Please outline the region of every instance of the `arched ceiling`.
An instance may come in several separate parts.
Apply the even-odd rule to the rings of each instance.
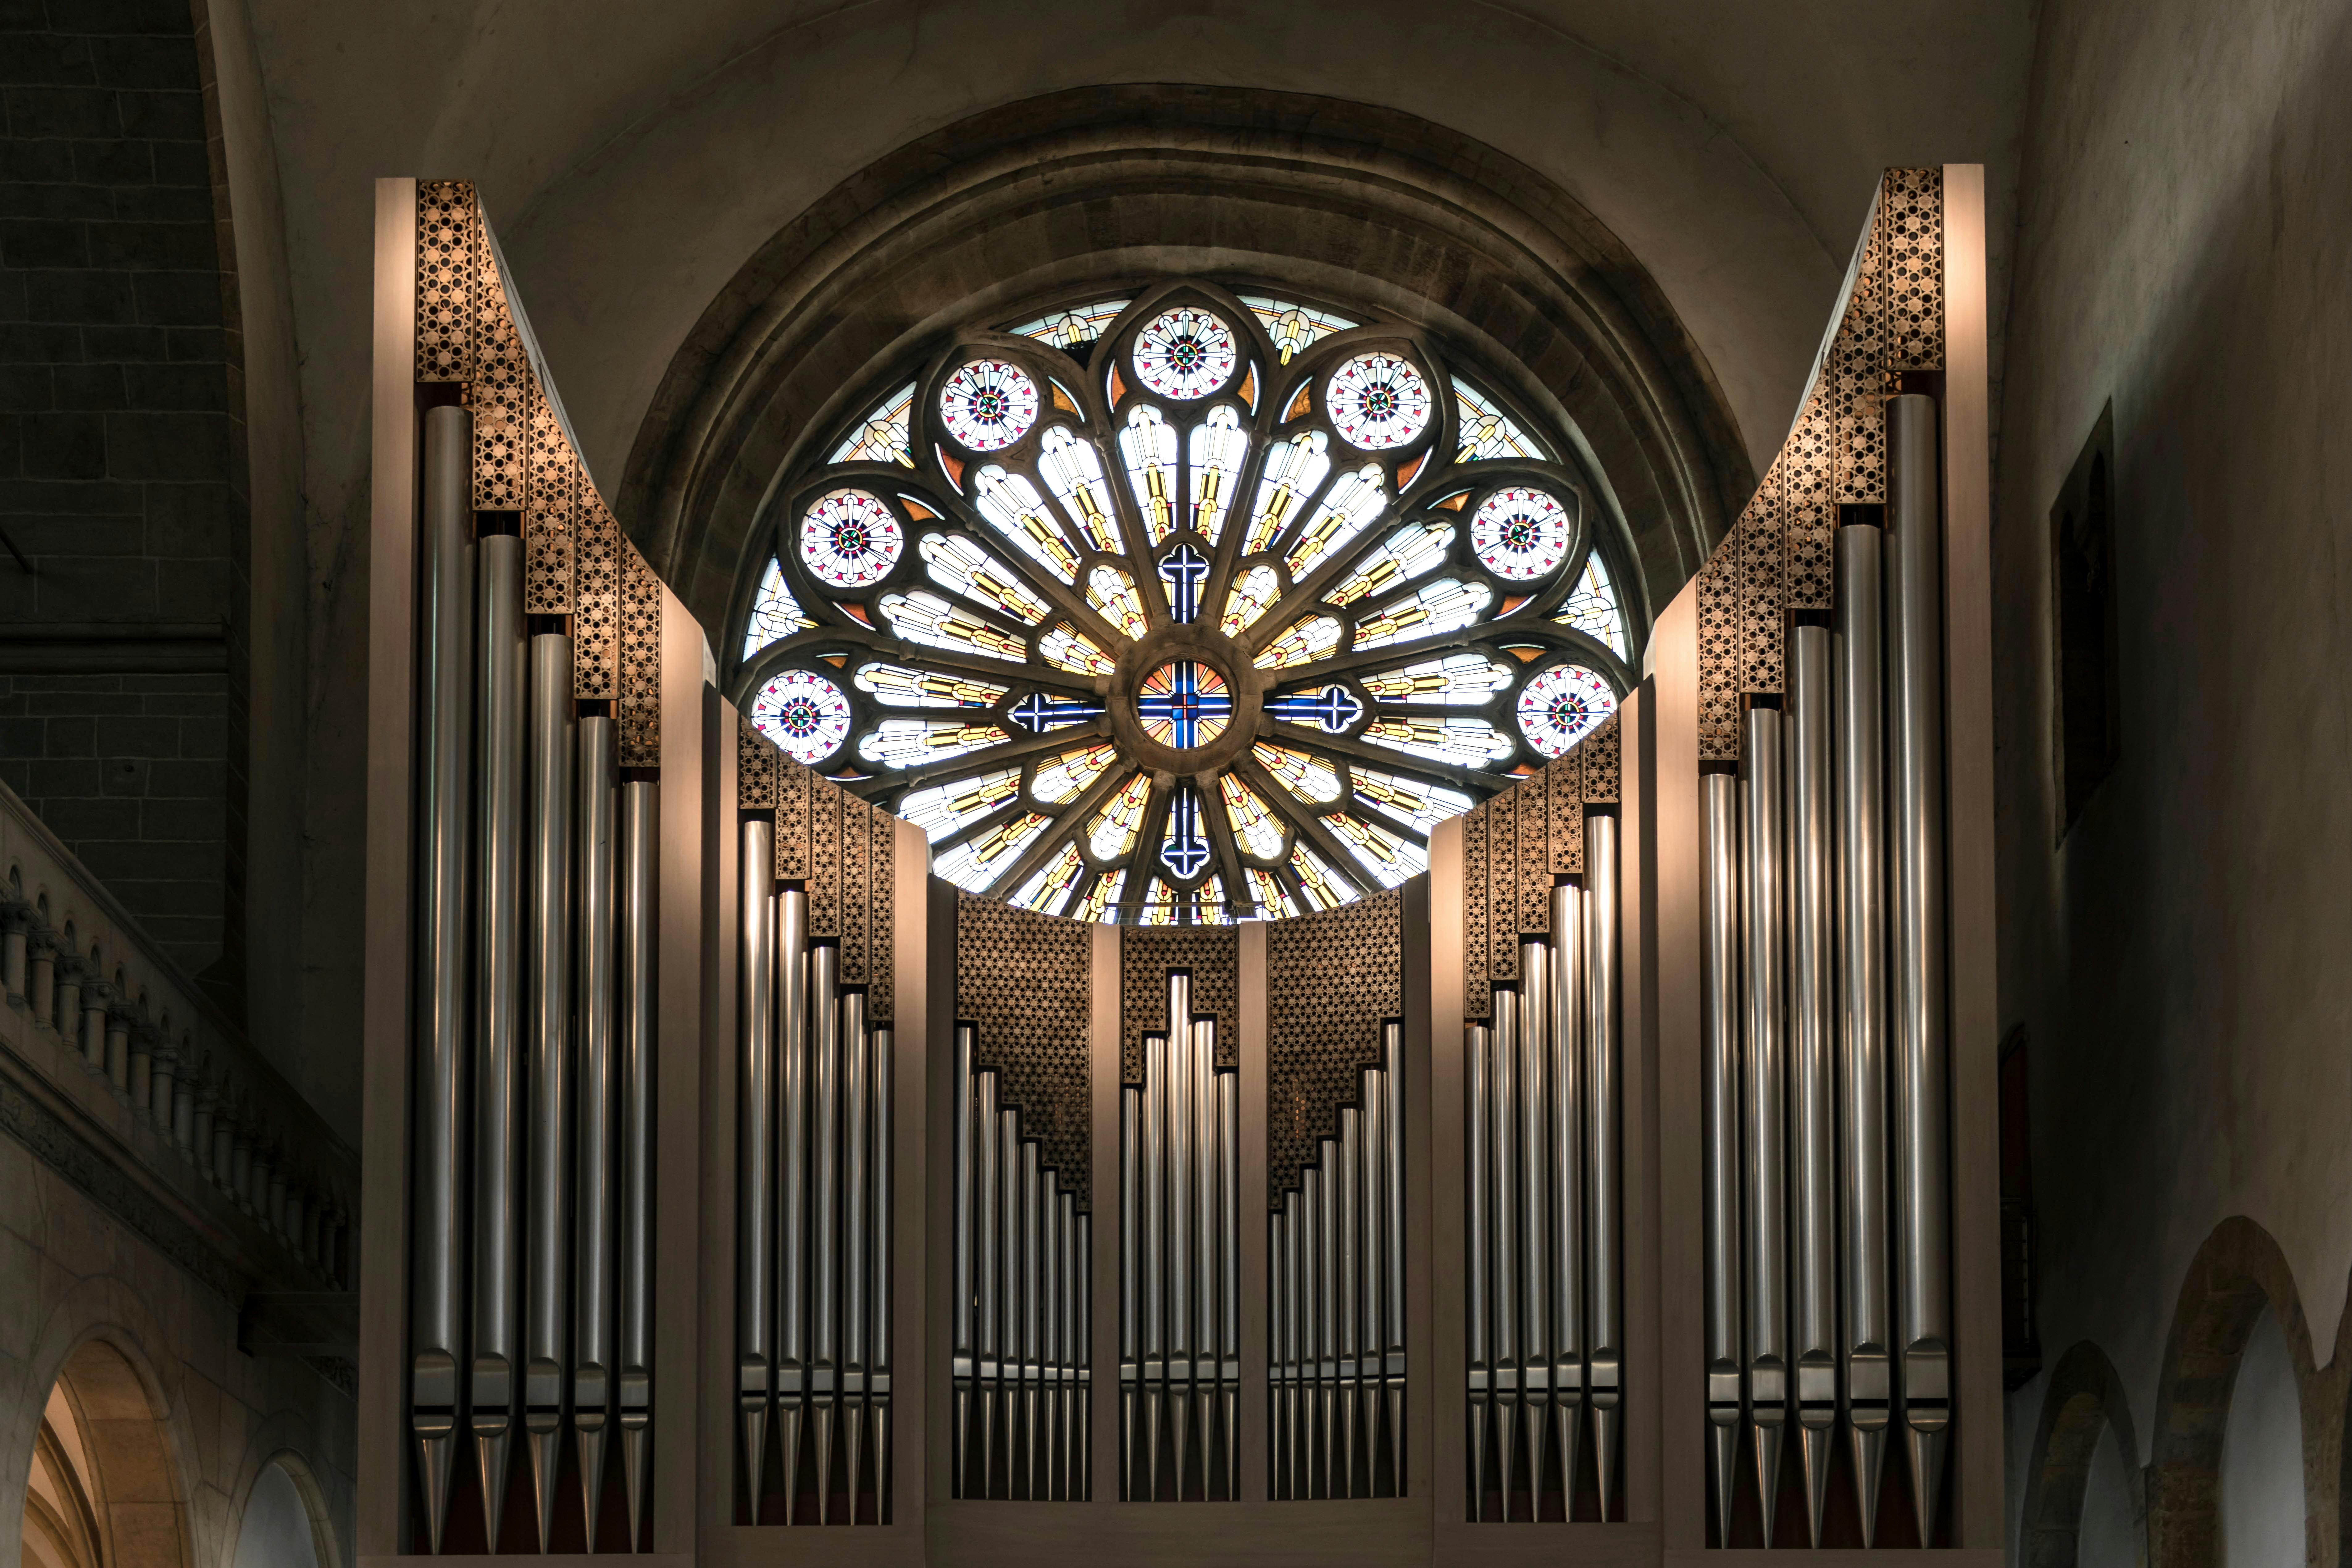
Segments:
[[[278,158],[290,286],[302,358],[307,476],[314,517],[350,518],[364,492],[371,179],[388,173],[477,179],[593,472],[612,495],[661,379],[709,304],[761,246],[848,177],[917,138],[988,109],[1077,87],[1178,82],[1309,94],[1402,111],[1460,132],[1529,166],[1571,195],[1637,258],[1690,334],[1759,470],[1782,439],[1877,170],[1895,162],[1984,161],[1993,179],[1996,235],[2003,234],[2033,28],[2031,0],[1964,7],[1721,5],[1714,0],[1535,0],[1433,9],[1401,0],[1294,0],[1278,7],[1225,0],[1037,0],[1014,11],[973,0],[731,0],[656,8],[614,0],[536,1],[436,9],[248,0]]]

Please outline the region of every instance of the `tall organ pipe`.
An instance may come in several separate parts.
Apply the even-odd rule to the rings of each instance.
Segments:
[[[1901,1248],[1896,1301],[1901,1319],[1903,1412],[1922,1542],[1934,1539],[1951,1409],[1945,915],[1940,484],[1937,410],[1932,398],[1908,394],[1890,399],[1886,410],[1891,585],[1887,595],[1894,813],[1894,1052]]]
[[[467,865],[471,809],[475,551],[470,508],[472,418],[464,408],[436,407],[426,412],[421,508],[425,590],[422,608],[424,743],[419,783],[416,1050],[416,1143],[413,1208],[411,1420],[417,1448],[428,1551],[439,1552],[446,1524],[457,1415],[462,1282],[459,1137],[464,1116],[467,987]]]
[[[469,1401],[488,1540],[497,1541],[511,1454],[520,1287],[518,1180],[520,1151],[521,902],[525,710],[529,651],[522,615],[521,539],[495,534],[479,541],[478,626],[480,821],[476,843],[479,916],[477,927],[472,1357]]]
[[[1486,1066],[1491,1029],[1486,1026],[1472,1026],[1467,1032],[1465,1104],[1467,1126],[1468,1276],[1467,1283],[1466,1344],[1469,1389],[1468,1423],[1470,1486],[1469,1514],[1473,1522],[1484,1520],[1487,1439],[1491,1403],[1487,1303],[1489,1253],[1486,1232],[1488,1206]]]
[[[1143,1100],[1137,1089],[1120,1087],[1119,1204],[1120,1304],[1119,1384],[1120,1388],[1119,1475],[1120,1498],[1132,1500],[1137,1491],[1134,1464],[1140,1348],[1139,1314],[1142,1282],[1138,1256],[1139,1210],[1143,1168],[1139,1160]]]
[[[979,1267],[976,1291],[980,1443],[978,1496],[996,1497],[995,1468],[1001,1432],[1009,1436],[1009,1426],[1002,1422],[1000,1386],[1003,1363],[1002,1279],[1007,1240],[1003,1225],[997,1106],[998,1077],[993,1071],[979,1074],[972,1104],[971,1131],[975,1154],[975,1228]]]
[[[1585,942],[1588,1143],[1591,1156],[1591,1237],[1592,1264],[1590,1376],[1601,1520],[1612,1518],[1617,1425],[1622,1394],[1623,1340],[1620,1306],[1622,1258],[1618,978],[1620,961],[1618,905],[1620,873],[1618,819],[1608,815],[1587,817],[1587,889],[1582,901],[1586,922]]]
[[[807,894],[803,889],[786,889],[777,895],[778,1140],[782,1188],[777,1277],[776,1388],[784,1485],[785,1522],[793,1523],[810,1357],[808,1302],[809,1208],[807,1173],[812,1065],[810,1060],[811,1013]]]
[[[890,1522],[888,1480],[891,1404],[894,1196],[893,1169],[895,1066],[892,1028],[869,1029],[873,1053],[870,1084],[874,1115],[872,1188],[871,1192],[873,1280],[871,1285],[867,1386],[872,1407],[870,1423],[874,1446],[870,1469],[876,1498],[876,1523]]]
[[[1584,929],[1582,891],[1564,885],[1552,889],[1549,913],[1553,949],[1551,959],[1549,1151],[1551,1237],[1549,1251],[1552,1296],[1550,1342],[1551,1444],[1562,1479],[1564,1518],[1573,1516],[1585,1388],[1584,1205],[1587,1151],[1583,1113]]]
[[[577,943],[578,1117],[574,1179],[576,1228],[572,1302],[572,1420],[586,1532],[593,1550],[602,1495],[612,1393],[614,1277],[617,1091],[614,1042],[614,1002],[616,743],[614,721],[596,716],[580,721],[576,871],[578,880]]]
[[[772,816],[748,817],[740,825],[740,1018],[738,1118],[738,1397],[748,1521],[759,1523],[774,1362],[772,1283],[776,1026],[774,854]]]
[[[1513,1110],[1519,1122],[1519,1223],[1516,1244],[1520,1255],[1523,1391],[1529,1521],[1539,1518],[1552,1390],[1547,1291],[1550,1282],[1549,1232],[1545,1215],[1550,1158],[1543,1119],[1548,1099],[1549,1058],[1552,1024],[1548,942],[1539,938],[1522,942],[1517,1104]]]
[[[1706,1272],[1705,1331],[1707,1411],[1718,1543],[1728,1543],[1743,1403],[1740,1225],[1739,948],[1739,794],[1737,780],[1727,773],[1703,774],[1702,1086],[1703,1089]]]
[[[1392,1022],[1381,1030],[1381,1125],[1386,1130],[1380,1153],[1386,1166],[1388,1244],[1385,1260],[1385,1289],[1388,1292],[1383,1379],[1388,1404],[1388,1475],[1392,1495],[1404,1496],[1404,1027]]]
[[[622,785],[620,807],[619,1071],[622,1091],[618,1375],[619,1419],[631,1548],[637,1551],[649,1485],[653,1363],[653,1285],[655,1131],[655,1051],[657,1038],[655,931],[657,900],[658,784],[635,780]]]
[[[541,1550],[551,1534],[563,1409],[565,1330],[568,1316],[570,1226],[566,1148],[572,1120],[570,1011],[572,997],[570,910],[575,728],[572,703],[572,643],[565,635],[543,634],[530,639],[531,1037],[525,1323],[525,1424]]]
[[[1339,1456],[1334,1496],[1357,1496],[1356,1436],[1359,1410],[1358,1390],[1362,1347],[1360,1313],[1362,1259],[1360,1250],[1362,1195],[1356,1150],[1361,1140],[1361,1112],[1358,1106],[1343,1106],[1339,1110],[1339,1136],[1335,1146],[1326,1146],[1332,1163],[1331,1185],[1337,1190],[1337,1265],[1339,1334]]]
[[[1192,1359],[1195,1346],[1192,1289],[1195,1255],[1193,1244],[1194,1207],[1191,1173],[1196,1155],[1188,980],[1172,976],[1168,1048],[1166,1179],[1169,1195],[1168,1379],[1172,1448],[1171,1462],[1176,1500],[1182,1500],[1192,1435],[1188,1419],[1192,1411]]]
[[[969,1468],[971,1447],[969,1437],[975,1366],[975,1247],[973,1113],[973,1056],[976,1034],[972,1026],[959,1024],[954,1030],[954,1077],[957,1108],[953,1155],[954,1204],[950,1468],[956,1498],[971,1497]]]
[[[1240,1500],[1238,1405],[1240,1371],[1239,1231],[1239,1082],[1237,1071],[1216,1074],[1219,1119],[1222,1138],[1220,1223],[1223,1238],[1219,1248],[1221,1289],[1219,1381],[1223,1391],[1223,1429],[1225,1445],[1225,1495],[1228,1501]]]
[[[870,1044],[865,1019],[865,993],[852,990],[840,997],[844,1085],[843,1321],[844,1337],[840,1402],[845,1424],[845,1479],[849,1522],[856,1523],[864,1468],[870,1221],[867,1161],[872,1121]]]
[[[1385,1357],[1389,1339],[1386,1319],[1389,1259],[1387,1218],[1386,1104],[1381,1088],[1385,1074],[1375,1068],[1360,1075],[1362,1112],[1360,1146],[1349,1158],[1361,1166],[1361,1184],[1366,1195],[1363,1215],[1364,1258],[1363,1284],[1364,1322],[1361,1333],[1360,1390],[1368,1490],[1370,1496],[1384,1496],[1381,1467]]]
[[[1746,1219],[1744,1226],[1749,1415],[1761,1498],[1776,1498],[1788,1405],[1785,1062],[1782,981],[1785,950],[1781,714],[1776,710],[1755,707],[1746,716],[1745,771],[1740,782],[1744,860],[1742,921],[1746,988]],[[1770,1545],[1773,1520],[1768,1508],[1764,1521],[1765,1545]]]
[[[1169,1042],[1161,1037],[1147,1036],[1144,1040],[1146,1067],[1141,1105],[1143,1113],[1139,1156],[1143,1214],[1142,1299],[1143,1305],[1140,1419],[1145,1429],[1144,1499],[1158,1501],[1160,1487],[1160,1396],[1168,1329],[1162,1292],[1167,1227],[1165,1170],[1167,1080],[1169,1072]]]
[[[1490,1297],[1494,1323],[1493,1363],[1496,1384],[1496,1461],[1503,1521],[1510,1521],[1517,1446],[1516,1440],[1520,1417],[1517,1267],[1519,1261],[1516,1171],[1518,1152],[1513,1108],[1517,1092],[1516,1061],[1520,1022],[1519,994],[1513,991],[1498,989],[1494,993],[1494,1026],[1489,1077],[1492,1230],[1490,1252],[1493,1267]]]
[[[1811,1544],[1820,1545],[1837,1405],[1837,1184],[1834,1103],[1835,1005],[1832,957],[1834,899],[1831,798],[1832,668],[1830,630],[1820,626],[1798,626],[1790,642],[1790,743],[1788,750],[1790,887],[1790,1023],[1795,1194],[1794,1362],[1801,1460]]]
[[[815,945],[812,954],[812,1005],[815,1025],[813,1040],[812,1107],[814,1161],[811,1288],[813,1325],[811,1384],[818,1523],[832,1523],[831,1492],[834,1417],[838,1394],[841,1348],[839,1310],[842,1033],[836,985],[838,948],[831,943]]]
[[[1837,530],[1835,618],[1837,805],[1840,857],[1839,954],[1843,1052],[1839,1082],[1843,1147],[1843,1341],[1849,1435],[1864,1545],[1874,1544],[1885,1436],[1891,1413],[1887,1243],[1885,884],[1883,744],[1882,534],[1874,525],[1848,525]]]

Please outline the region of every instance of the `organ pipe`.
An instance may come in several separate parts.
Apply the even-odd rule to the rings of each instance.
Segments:
[[[1832,658],[1829,628],[1809,625],[1794,627],[1790,637],[1789,747],[1787,754],[1790,942],[1788,994],[1794,1227],[1793,1368],[1810,1542],[1820,1545],[1832,1443],[1837,1414],[1836,1173],[1833,1100],[1835,1024],[1832,961],[1833,900],[1831,806]]]
[[[1893,854],[1894,1039],[1900,1252],[1895,1296],[1901,1340],[1901,1400],[1916,1512],[1924,1542],[1934,1539],[1950,1412],[1948,1047],[1946,1030],[1941,535],[1937,408],[1931,398],[1907,394],[1887,402],[1890,586],[1887,601],[1887,655],[1894,714],[1888,729],[1894,792]]]
[[[1703,775],[1702,1058],[1705,1189],[1705,1349],[1712,1479],[1719,1541],[1727,1543],[1745,1390],[1741,1356],[1742,1298],[1739,1045],[1739,790],[1735,777],[1717,772]]]
[[[793,1523],[809,1384],[809,1245],[808,1167],[811,1087],[811,993],[807,895],[803,889],[786,889],[777,895],[776,942],[780,1196],[777,1231],[776,1332],[778,1430],[784,1464],[786,1522]]]
[[[416,1441],[428,1551],[439,1551],[446,1522],[457,1406],[462,1299],[459,1131],[464,1120],[462,1068],[466,1051],[467,853],[471,816],[473,636],[475,558],[470,513],[472,419],[463,408],[437,407],[426,412],[422,496],[423,576],[418,864],[415,1123],[411,1321],[411,1428]]]
[[[1842,1254],[1843,1355],[1851,1450],[1865,1545],[1874,1542],[1890,1398],[1887,1230],[1885,969],[1883,730],[1882,534],[1876,526],[1857,524],[1837,530],[1833,654],[1836,669],[1835,753],[1839,862],[1840,1089],[1843,1167]]]
[[[1788,1408],[1786,1072],[1782,986],[1786,948],[1781,742],[1781,714],[1759,706],[1746,714],[1746,756],[1740,783],[1741,940],[1745,984],[1743,1124],[1746,1356],[1751,1437],[1761,1499],[1776,1499]],[[1765,1509],[1765,1545],[1770,1546],[1774,1509]]]
[[[775,1152],[775,916],[772,817],[753,817],[740,824],[740,1040],[738,1120],[738,1398],[746,1494],[755,1512],[762,1485],[774,1357],[772,1254],[774,1217],[771,1205]]]
[[[622,785],[619,816],[618,1050],[621,1095],[617,1388],[622,1460],[632,1552],[637,1550],[649,1489],[654,1357],[653,1269],[655,1144],[655,1049],[657,1037],[655,930],[657,888],[658,784],[639,779]]]
[[[1586,1081],[1591,1199],[1590,1234],[1591,1253],[1590,1387],[1601,1518],[1612,1518],[1617,1424],[1623,1393],[1621,1303],[1622,1243],[1618,988],[1621,960],[1617,903],[1620,869],[1617,818],[1596,814],[1586,818],[1587,853],[1586,889],[1581,901],[1584,916]]]
[[[478,624],[480,821],[477,837],[478,893],[474,1118],[473,1338],[469,1404],[488,1539],[496,1542],[511,1454],[521,1261],[517,1183],[522,1142],[520,1038],[524,738],[529,654],[522,614],[521,540],[496,534],[479,541],[480,578]]]
[[[572,1410],[583,1513],[592,1547],[601,1497],[612,1388],[614,1279],[617,1090],[614,1041],[614,1005],[616,742],[614,721],[602,716],[581,720],[578,726],[577,877],[577,1122],[572,1187],[576,1228],[572,1286]]]
[[[572,944],[570,934],[575,741],[572,693],[573,659],[572,639],[558,633],[532,638],[530,681],[530,971],[532,1033],[530,1063],[530,1135],[527,1177],[524,1416],[540,1541],[543,1548],[551,1536],[565,1390],[564,1342],[569,1312],[570,1194],[566,1167],[572,1113]]]
[[[1552,949],[1549,960],[1551,1037],[1549,1042],[1550,1091],[1548,1173],[1550,1178],[1549,1263],[1551,1297],[1550,1462],[1560,1475],[1564,1518],[1572,1513],[1579,1466],[1586,1384],[1586,1321],[1583,1307],[1584,1212],[1587,1148],[1582,1112],[1585,1064],[1583,1047],[1585,963],[1581,890],[1570,885],[1553,889],[1549,910]]]

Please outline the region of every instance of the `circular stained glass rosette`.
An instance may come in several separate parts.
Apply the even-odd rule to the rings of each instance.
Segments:
[[[1529,743],[1547,757],[1559,757],[1617,708],[1617,699],[1608,681],[1597,672],[1579,665],[1559,665],[1539,673],[1520,691],[1517,705],[1517,722]]]
[[[1392,353],[1370,352],[1349,359],[1331,376],[1326,387],[1326,410],[1339,434],[1354,446],[1368,451],[1390,450],[1407,445],[1422,434],[1429,424],[1433,401],[1427,382],[1411,363]]]
[[[1139,375],[1149,390],[1171,399],[1192,400],[1207,395],[1231,377],[1239,358],[1234,333],[1223,321],[1202,309],[1183,307],[1160,314],[1141,330],[1133,353]]]
[[[940,395],[940,415],[950,437],[970,450],[982,453],[1001,450],[1019,441],[1034,425],[1041,403],[1036,383],[1023,370],[999,359],[979,359],[962,364],[949,377]]]
[[[863,588],[881,580],[898,562],[904,549],[904,532],[897,517],[878,497],[861,489],[843,489],[827,492],[810,508],[801,525],[800,550],[802,562],[820,582],[838,589]]]
[[[1295,347],[1294,365],[1319,395],[1210,402],[1245,373],[1252,321],[1286,321],[1295,307],[1246,295],[1212,309],[1202,302],[1150,309],[1118,363],[1141,405],[1058,409],[1045,426],[1045,374],[1023,372],[993,321],[976,321],[932,405],[907,379],[877,388],[852,436],[885,429],[884,447],[843,440],[831,465],[793,479],[794,493],[821,498],[796,521],[802,630],[746,647],[741,705],[796,760],[854,774],[846,785],[924,827],[939,874],[960,887],[1054,917],[1192,925],[1329,910],[1421,871],[1436,825],[1567,752],[1613,707],[1633,674],[1587,634],[1618,623],[1616,600],[1566,489],[1517,461],[1433,450],[1410,505],[1372,455],[1423,451],[1463,384],[1442,348]],[[1578,595],[1560,603],[1532,589],[1573,573]],[[1458,512],[1420,505],[1421,495],[1476,500]],[[1128,309],[1123,300],[1087,307],[1106,322]],[[885,459],[905,471],[884,481],[869,465]]]
[[[1179,750],[1202,746],[1223,733],[1230,721],[1233,703],[1223,678],[1209,665],[1192,660],[1179,660],[1161,666],[1144,678],[1137,695],[1137,710],[1147,734],[1156,741]]]
[[[853,711],[845,696],[836,685],[814,672],[794,669],[782,672],[766,682],[755,696],[751,715],[754,724],[795,760],[813,766],[838,750],[850,733]]]
[[[1486,497],[1474,514],[1471,531],[1473,547],[1480,562],[1498,576],[1511,581],[1527,582],[1549,574],[1566,558],[1574,531],[1565,507],[1549,492],[1515,485]]]

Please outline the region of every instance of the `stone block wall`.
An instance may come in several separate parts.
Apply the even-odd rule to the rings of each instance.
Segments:
[[[232,411],[235,322],[225,321],[213,168],[194,23],[187,0],[0,0],[0,773],[191,972],[200,973],[222,956],[232,838],[230,738],[242,736],[233,670],[243,506]]]

